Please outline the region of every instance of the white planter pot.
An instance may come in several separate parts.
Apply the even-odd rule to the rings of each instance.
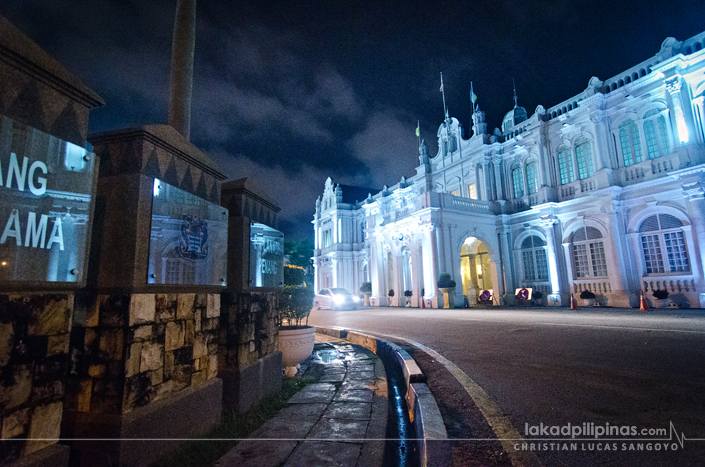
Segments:
[[[369,307],[370,305],[370,300],[371,292],[363,292],[364,300],[364,305],[365,307]]]
[[[595,302],[595,299],[581,299],[584,307],[593,307]]]
[[[287,368],[285,373],[287,377],[293,377],[297,372],[297,365],[310,356],[313,350],[315,339],[315,326],[296,327],[296,329],[292,329],[287,326],[279,328],[279,349],[282,353],[282,357],[283,365]]]
[[[443,294],[444,308],[449,309],[455,309],[454,303],[454,299],[455,287],[451,288],[440,288]]]

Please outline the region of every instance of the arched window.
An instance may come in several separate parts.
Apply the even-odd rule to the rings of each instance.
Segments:
[[[667,214],[657,214],[649,217],[643,221],[639,229],[641,236],[642,250],[644,257],[647,274],[690,272],[689,260],[682,228],[682,222],[674,216]],[[669,263],[663,262],[666,257]]]
[[[575,149],[578,166],[579,179],[584,179],[594,175],[592,154],[591,153],[591,147],[589,141],[585,138],[580,138],[576,143]]]
[[[525,281],[548,281],[548,274],[546,250],[546,243],[539,236],[530,236],[523,241],[521,247],[523,269]]]
[[[624,165],[628,166],[642,161],[642,155],[638,128],[634,121],[630,119],[628,119],[619,126],[619,135],[623,157]]]
[[[670,148],[666,124],[665,117],[656,109],[650,109],[644,116],[644,130],[649,158],[651,159],[666,155],[670,152]]]
[[[564,184],[575,181],[573,167],[570,151],[567,147],[562,147],[558,149],[558,164],[561,184]]]
[[[514,166],[511,171],[514,191],[514,198],[521,198],[524,194],[522,171],[519,166]]]
[[[571,236],[571,242],[573,258],[574,277],[578,279],[589,277],[602,277],[607,276],[607,270],[601,231],[593,227],[583,227],[574,232]]]
[[[527,187],[527,194],[533,194],[537,192],[538,183],[537,176],[537,165],[535,161],[531,161],[526,165]]]

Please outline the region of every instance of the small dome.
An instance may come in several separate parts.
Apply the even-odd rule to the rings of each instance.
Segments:
[[[502,123],[502,132],[506,132],[510,130],[515,126],[527,120],[527,111],[522,107],[517,107],[506,113]]]

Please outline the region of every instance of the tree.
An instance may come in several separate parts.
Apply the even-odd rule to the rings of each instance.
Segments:
[[[288,240],[284,242],[284,252],[288,264],[299,266],[305,269],[310,268],[310,261],[313,254],[313,246],[309,239],[302,239],[298,240]]]

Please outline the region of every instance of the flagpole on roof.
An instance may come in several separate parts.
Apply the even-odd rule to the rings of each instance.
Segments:
[[[477,99],[477,97],[474,93],[473,88],[473,84],[471,80],[471,86],[470,95],[472,111],[473,115],[475,113],[476,109],[475,103]]]
[[[442,76],[442,72],[440,72],[441,82],[440,90],[442,94],[443,98],[444,114],[444,116],[447,116],[447,111],[445,99],[444,90],[443,80]]]
[[[418,143],[420,147],[420,120],[417,120],[417,124],[416,135],[418,139]]]

